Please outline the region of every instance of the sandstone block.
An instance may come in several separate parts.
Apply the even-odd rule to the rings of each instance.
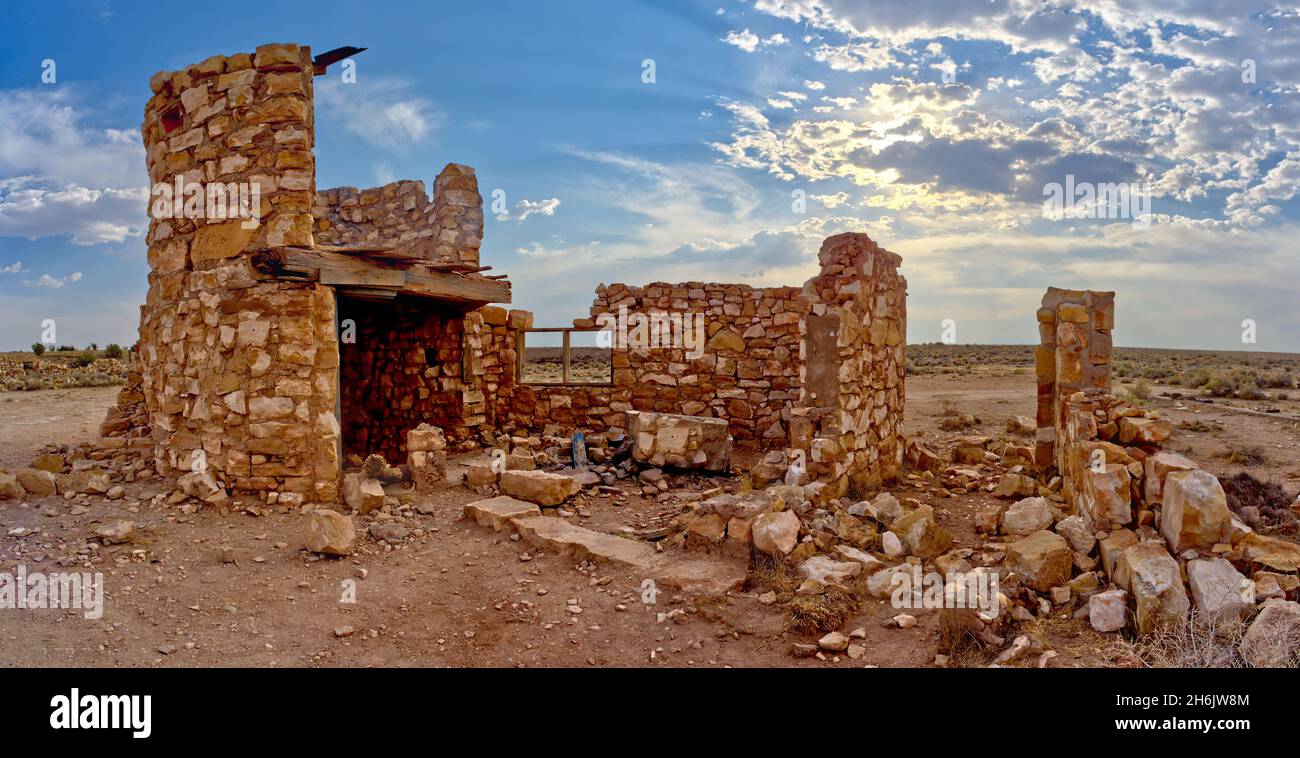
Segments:
[[[732,441],[727,421],[723,419],[660,413],[629,411],[626,415],[630,433],[633,440],[633,459],[654,466],[666,466],[724,472],[730,467]]]
[[[1245,633],[1240,648],[1241,654],[1249,666],[1262,668],[1277,668],[1294,667],[1300,664],[1300,604],[1293,601],[1268,600]]]
[[[1162,503],[1164,483],[1168,474],[1174,471],[1187,471],[1199,468],[1196,463],[1177,453],[1166,450],[1161,450],[1147,457],[1144,462],[1144,484],[1146,505],[1152,505]]]
[[[1065,584],[1070,578],[1073,563],[1069,546],[1065,539],[1052,532],[1041,530],[1019,540],[1008,546],[1006,553],[1007,567],[1023,576],[1027,585],[1040,592],[1047,592],[1054,586]]]
[[[1028,497],[1010,506],[1002,517],[1002,528],[1004,533],[1019,536],[1024,536],[1051,527],[1053,522],[1053,513],[1050,503],[1043,497]]]
[[[351,510],[363,515],[383,507],[384,501],[384,491],[382,485],[377,479],[367,478],[362,473],[349,473],[343,477],[342,492],[343,498]]]
[[[45,470],[33,468],[18,469],[15,474],[17,481],[28,494],[33,497],[43,497],[55,495],[57,491],[57,485],[55,475]]]
[[[1126,578],[1135,604],[1134,625],[1138,635],[1147,635],[1159,628],[1176,625],[1186,618],[1190,605],[1182,579],[1178,564],[1161,545],[1150,542],[1135,545],[1125,550],[1119,569],[1121,576]]]
[[[539,471],[515,471],[507,470],[501,474],[500,485],[502,493],[543,506],[556,506],[562,503],[580,491],[580,484],[571,477]]]
[[[1198,469],[1187,471],[1176,471],[1168,474],[1165,481],[1159,531],[1173,552],[1178,553],[1188,549],[1211,548],[1222,539],[1230,520],[1225,493],[1216,477],[1208,472]]]
[[[1187,577],[1195,607],[1203,614],[1223,619],[1244,617],[1255,604],[1254,583],[1239,572],[1225,559],[1216,557],[1189,561],[1186,566]]]
[[[356,537],[353,522],[350,517],[328,509],[316,509],[307,514],[304,526],[304,544],[307,550],[321,554],[342,556],[351,554],[354,550]]]
[[[800,525],[798,517],[791,511],[786,510],[776,513],[767,512],[756,515],[751,524],[751,538],[755,548],[764,553],[778,558],[790,553],[798,542]]]

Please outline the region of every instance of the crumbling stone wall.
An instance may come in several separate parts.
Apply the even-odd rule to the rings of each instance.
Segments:
[[[391,247],[414,253],[427,260],[442,264],[477,267],[483,230],[482,206],[474,170],[468,166],[448,163],[435,181],[433,201],[427,196],[423,182],[404,180],[369,189],[359,190],[353,187],[327,189],[316,193],[312,209],[316,242],[322,245]]]
[[[803,451],[809,478],[822,484],[822,496],[834,499],[847,493],[866,494],[897,478],[904,452],[902,430],[905,391],[906,280],[896,272],[902,258],[877,246],[866,234],[846,233],[827,238],[819,251],[820,274],[806,281],[801,297],[801,392],[790,429],[790,448]]]
[[[1112,331],[1114,324],[1114,292],[1064,290],[1053,287],[1048,289],[1037,313],[1041,345],[1036,349],[1037,401],[1037,436],[1035,462],[1043,470],[1055,463],[1060,471],[1065,471],[1064,461],[1056,454],[1055,442],[1062,433],[1067,420],[1063,400],[1083,389],[1109,390],[1111,373]]]
[[[334,379],[338,363],[333,292],[317,284],[262,280],[249,263],[253,253],[272,246],[313,245],[311,209],[314,195],[312,69],[310,49],[290,44],[261,45],[254,53],[213,57],[182,70],[155,74],[142,128],[150,179],[156,183],[256,183],[260,189],[260,224],[211,217],[185,218],[152,218],[148,235],[149,289],[140,325],[141,389],[150,417],[155,463],[161,474],[209,471],[221,485],[244,491],[277,492],[282,503],[335,499],[339,464]]]
[[[768,446],[785,444],[792,402],[798,395],[799,369],[799,289],[790,287],[756,288],[747,285],[692,282],[674,284],[655,282],[641,287],[618,283],[598,286],[589,319],[575,319],[574,326],[593,327],[601,315],[638,314],[682,317],[683,324],[702,314],[704,329],[696,358],[682,342],[663,342],[668,346],[632,350],[616,343],[612,355],[614,387],[519,385],[514,400],[514,419],[521,427],[542,430],[548,425],[562,429],[626,427],[625,411],[635,410],[725,418],[735,439]]]

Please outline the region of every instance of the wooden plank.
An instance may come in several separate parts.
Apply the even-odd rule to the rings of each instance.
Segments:
[[[562,381],[567,385],[570,381],[570,359],[571,355],[570,344],[570,338],[571,332],[567,330],[563,332],[562,345]]]
[[[321,284],[338,285],[348,285],[401,288],[406,285],[407,277],[406,271],[390,269],[370,268],[357,270],[321,267],[319,279]]]
[[[398,294],[398,290],[360,287],[337,287],[337,292],[342,295],[358,299],[377,300],[392,300],[396,298]]]
[[[315,248],[284,247],[260,252],[254,256],[253,263],[259,270],[281,277],[311,280],[341,286],[355,285],[391,287],[402,294],[450,301],[475,307],[490,303],[511,303],[511,291],[508,282],[433,270],[422,265],[403,262],[380,261]]]

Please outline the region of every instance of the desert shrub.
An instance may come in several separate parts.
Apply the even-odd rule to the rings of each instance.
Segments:
[[[71,365],[75,368],[83,368],[90,365],[94,361],[94,357],[88,353],[81,353],[73,359]]]
[[[69,345],[60,345],[57,349],[58,352],[72,352],[76,351],[75,346]]]
[[[113,359],[120,359],[124,354],[124,349],[119,345],[115,343],[110,343],[105,350],[106,357]]]
[[[1230,465],[1251,466],[1258,466],[1264,464],[1267,460],[1262,448],[1255,446],[1229,446],[1218,454]]]
[[[31,347],[32,351],[35,355],[39,357],[45,353],[46,349],[44,345],[40,343],[34,343]]]
[[[1239,388],[1238,384],[1235,378],[1229,376],[1215,375],[1204,385],[1206,394],[1212,397],[1221,398],[1233,397],[1237,392]]]
[[[1199,368],[1188,378],[1182,384],[1189,388],[1199,388],[1207,386],[1215,378],[1208,368]]]
[[[1209,432],[1220,433],[1224,431],[1224,427],[1219,423],[1215,421],[1205,421],[1198,419],[1184,421],[1179,423],[1178,428],[1193,432]]]
[[[1284,371],[1275,371],[1271,372],[1261,372],[1255,376],[1255,382],[1257,386],[1261,388],[1278,389],[1289,389],[1294,387],[1294,379],[1290,374]]]
[[[1273,531],[1295,531],[1300,524],[1295,513],[1289,509],[1294,497],[1276,483],[1263,481],[1246,472],[1240,472],[1229,477],[1222,478],[1221,483],[1226,495],[1229,508],[1253,529]]]

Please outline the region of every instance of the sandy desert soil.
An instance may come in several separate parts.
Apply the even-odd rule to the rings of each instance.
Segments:
[[[919,623],[908,630],[881,626],[898,611],[884,601],[868,600],[841,629],[864,628],[866,653],[860,660],[796,659],[789,654],[792,642],[814,642],[819,634],[786,631],[783,603],[765,607],[757,595],[770,584],[759,582],[724,597],[690,598],[662,589],[653,606],[642,602],[642,576],[610,565],[586,565],[527,546],[459,519],[462,504],[481,497],[458,485],[423,499],[398,516],[412,535],[396,547],[362,537],[363,552],[347,559],[316,559],[301,549],[301,514],[269,508],[252,515],[206,508],[187,515],[173,506],[149,504],[153,494],[171,490],[157,481],[128,485],[125,499],[70,502],[60,497],[0,503],[0,571],[73,569],[97,552],[107,585],[104,618],[89,621],[76,611],[0,610],[0,666],[931,666],[939,644],[937,611],[913,610]],[[1173,388],[1154,387],[1149,405],[1167,414],[1179,426],[1174,445],[1222,476],[1243,468],[1219,456],[1220,451],[1249,448],[1259,456],[1248,470],[1293,492],[1300,489],[1300,420],[1158,397]],[[970,433],[1003,434],[1008,415],[1034,413],[1033,377],[1010,366],[985,366],[908,378],[907,431],[940,443]],[[0,468],[26,466],[45,444],[90,441],[116,389],[110,387],[0,394]],[[1133,664],[1111,637],[1097,635],[1063,609],[1027,629],[1057,654],[1052,666]],[[675,509],[645,498],[629,486],[621,497],[583,495],[581,524],[609,532],[658,522]],[[986,494],[944,498],[905,482],[892,491],[934,505],[939,520],[956,533],[958,545],[978,545],[972,514],[996,501]],[[132,545],[92,547],[95,527],[121,519],[134,520],[142,536]],[[980,417],[977,427],[954,432],[940,431],[939,421],[953,409]],[[733,486],[734,480],[679,479],[686,487]],[[355,584],[356,603],[341,602],[347,583]],[[338,638],[334,630],[345,625],[356,631]]]

